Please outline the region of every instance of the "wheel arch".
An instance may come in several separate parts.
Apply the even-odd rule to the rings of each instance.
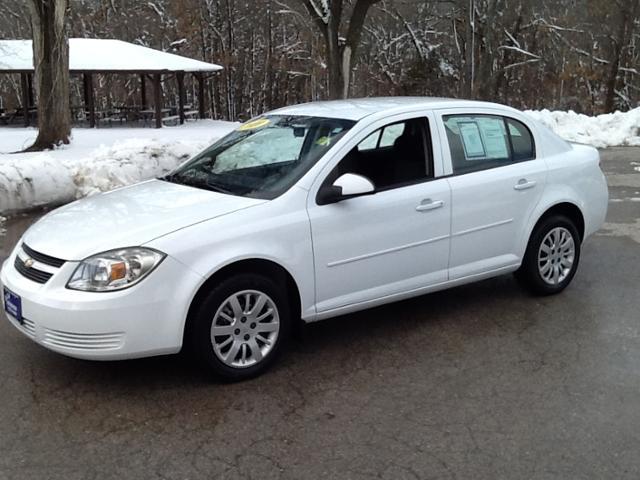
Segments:
[[[276,281],[285,287],[287,293],[287,297],[294,322],[296,322],[301,318],[302,312],[302,300],[299,287],[292,274],[284,267],[275,261],[263,258],[247,258],[234,261],[228,264],[223,266],[211,274],[200,286],[191,300],[187,313],[183,330],[183,348],[186,340],[189,338],[190,329],[193,323],[192,319],[197,307],[206,295],[211,289],[213,285],[231,276],[243,273],[261,274]]]
[[[533,233],[541,222],[550,216],[558,214],[562,215],[573,221],[579,233],[581,243],[584,239],[585,233],[585,218],[583,213],[579,206],[575,203],[570,201],[561,201],[547,207],[539,216],[528,233],[527,242],[528,243]]]

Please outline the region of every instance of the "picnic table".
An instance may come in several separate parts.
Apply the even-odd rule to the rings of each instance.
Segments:
[[[109,109],[101,109],[95,110],[95,117],[96,123],[111,126],[115,123],[122,125],[124,123],[135,123],[141,121],[145,127],[150,125],[155,121],[156,110],[152,108],[145,108],[139,105],[119,105]],[[9,111],[0,108],[0,125],[9,125],[24,120],[24,112],[22,108],[17,108]],[[177,125],[181,122],[177,106],[161,108],[162,120],[163,125]],[[73,122],[85,122],[89,120],[89,112],[85,106],[74,105],[70,107],[71,113],[71,118]],[[194,109],[192,105],[187,104],[185,107],[184,116],[186,121],[198,120],[199,116],[199,111]],[[30,107],[28,110],[28,116],[31,121],[37,118],[37,107]]]
[[[140,110],[139,113],[142,119],[145,126],[151,121],[155,118],[156,113],[155,109],[146,109],[144,110]],[[161,111],[163,117],[168,117],[171,113],[171,108],[162,108]]]
[[[177,125],[180,123],[179,106],[170,106],[171,113],[168,115],[163,115],[162,121],[163,125]],[[199,117],[199,110],[194,110],[191,104],[184,105],[184,110],[183,114],[186,121],[197,120]]]
[[[13,124],[15,121],[20,120],[25,121],[23,107],[19,107],[9,112],[4,111],[0,112],[0,123],[7,125]],[[29,107],[27,113],[27,118],[30,122],[32,119],[37,121],[37,114],[38,112],[37,107]]]

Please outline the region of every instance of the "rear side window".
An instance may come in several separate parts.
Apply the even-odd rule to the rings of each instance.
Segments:
[[[535,158],[535,152],[533,138],[528,128],[522,123],[516,120],[508,118],[506,121],[509,129],[509,133],[513,150],[513,161],[520,161],[529,160]]]
[[[520,122],[515,120],[493,115],[453,115],[443,117],[451,154],[453,170],[454,174],[462,174],[506,165],[519,161],[535,158],[533,140],[531,134],[526,126]]]

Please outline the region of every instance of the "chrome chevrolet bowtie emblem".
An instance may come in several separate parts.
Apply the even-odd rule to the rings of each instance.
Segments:
[[[24,260],[24,267],[26,268],[30,268],[34,265],[34,261],[32,258],[28,258]]]

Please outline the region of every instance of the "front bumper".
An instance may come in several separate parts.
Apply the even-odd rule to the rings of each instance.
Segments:
[[[80,292],[65,288],[66,283],[77,266],[78,262],[67,262],[44,284],[37,283],[23,276],[14,267],[15,251],[3,265],[0,274],[0,284],[21,297],[23,320],[22,324],[7,314],[9,321],[25,335],[46,348],[71,357],[96,360],[116,360],[174,353],[178,352],[182,345],[184,325],[190,301],[202,278],[179,262],[169,256],[144,280],[130,288],[114,292]]]

